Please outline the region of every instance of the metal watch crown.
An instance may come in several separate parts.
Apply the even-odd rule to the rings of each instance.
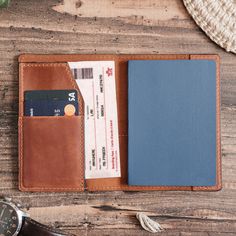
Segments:
[[[13,202],[12,199],[13,198],[7,197],[2,197],[3,201],[12,205],[13,205],[18,208],[18,211],[20,211],[22,215],[22,216],[26,217],[30,217],[29,213],[25,212],[26,211],[21,210],[22,206],[21,204]]]
[[[7,202],[12,202],[12,198],[8,197],[4,197],[3,200]]]

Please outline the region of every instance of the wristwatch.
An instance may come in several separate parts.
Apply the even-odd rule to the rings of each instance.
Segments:
[[[20,206],[12,202],[10,198],[4,198],[2,201],[0,198],[0,236],[74,236],[74,235],[61,232],[61,231],[54,229],[51,228],[45,225],[39,223],[30,218],[29,214],[23,211],[19,208]]]

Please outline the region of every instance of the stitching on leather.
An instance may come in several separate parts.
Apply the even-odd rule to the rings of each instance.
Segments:
[[[66,62],[71,59],[79,60],[80,61],[84,60],[84,56],[88,56],[94,59],[107,59],[105,60],[113,59],[113,60],[117,59],[118,61],[125,58],[130,59],[135,59],[140,58],[144,59],[148,58],[153,59],[157,58],[158,59],[160,58],[164,60],[169,59],[184,59],[188,60],[189,58],[189,54],[151,54],[147,55],[143,54],[135,54],[131,55],[127,54],[105,54],[101,55],[97,54],[80,54],[82,55],[74,54],[54,55],[33,55],[31,54],[29,55],[25,54],[27,55],[22,55],[21,58],[23,60],[27,58],[33,58],[31,59],[32,61],[31,62],[39,62],[36,60],[43,60],[47,59],[52,60],[56,60],[60,58],[63,58],[64,62]],[[57,63],[62,63],[62,61],[58,61]],[[47,62],[50,63],[54,63],[52,62]],[[29,62],[25,62],[28,63],[30,63]]]
[[[181,187],[177,186],[172,186],[169,188],[169,186],[108,186],[96,185],[96,187],[92,186],[87,188],[92,191],[95,190],[110,190],[114,189],[123,190],[136,190],[138,187],[138,190],[151,190],[164,189],[168,189],[166,188],[173,189],[176,187],[176,188],[181,189]],[[163,60],[173,59],[177,59],[177,58],[185,60],[187,60],[189,59],[188,55],[185,54],[181,55],[157,55],[153,54],[155,55],[117,55],[117,61],[119,61],[122,59],[126,58],[130,60],[135,59],[136,59],[139,57],[143,59],[155,59],[163,57]],[[122,136],[129,136],[127,135],[119,135]],[[183,190],[187,188],[185,187],[183,187]]]
[[[78,87],[77,86],[76,82],[75,81],[72,77],[72,74],[67,64],[64,64],[65,68],[66,68],[66,72],[68,76],[70,79],[70,81],[73,87],[78,93],[79,96],[78,97],[79,102],[80,106],[79,109],[82,114],[83,114],[84,110],[83,112],[83,102],[81,98],[82,95]]]
[[[200,190],[216,190],[220,188],[222,183],[221,156],[221,144],[220,125],[220,66],[219,57],[216,55],[192,55],[193,57],[193,59],[205,59],[214,60],[216,64],[216,122],[216,132],[217,130],[216,137],[216,141],[217,145],[216,149],[217,167],[216,185],[214,186],[195,186],[194,185],[193,190],[197,191]]]
[[[32,62],[39,62],[34,59],[36,59],[40,60],[41,59],[46,60],[44,59],[55,60],[61,57],[65,57],[67,58],[63,61],[66,62],[69,60],[67,59],[74,59],[78,60],[78,58],[78,54],[74,54],[56,55],[34,55],[30,54],[28,55],[26,54],[21,56],[21,60],[23,60],[27,58],[32,58]],[[94,57],[92,58],[103,59],[111,59],[115,60],[119,55],[107,54],[102,55],[96,54],[87,55],[85,54],[81,54],[80,57],[81,55],[83,59],[83,55],[90,56]],[[60,60],[58,63],[62,63]],[[26,62],[26,63],[30,63],[30,62]],[[79,59],[81,61],[83,60]],[[52,62],[47,62],[50,63]]]
[[[118,57],[118,61],[123,59],[127,59],[132,60],[132,59],[136,60],[151,59],[166,60],[171,59],[175,60],[176,59],[190,60],[186,57],[188,56],[185,54],[173,55],[175,54],[167,55],[169,54],[163,55],[158,55],[155,54],[151,55],[119,55]]]
[[[58,66],[56,67],[64,67],[67,75],[72,86],[78,93],[79,95],[78,99],[80,104],[83,104],[83,100],[82,102],[81,97],[82,96],[80,91],[76,84],[75,83],[74,78],[73,80],[71,72],[67,64],[62,62],[57,62],[59,63],[45,63],[31,64],[33,63],[25,64],[23,66],[23,70],[25,66],[26,67],[54,67]],[[80,105],[79,109],[82,114],[83,112],[83,107],[81,106]],[[22,82],[23,84],[23,80],[22,78]],[[22,91],[23,93],[23,88]],[[23,94],[22,95],[23,97]]]
[[[22,186],[21,184],[22,188],[22,189],[26,189],[26,190],[30,188],[30,190],[39,190],[37,191],[42,190],[77,190],[81,188],[83,189],[83,183],[84,179],[78,183],[80,183],[80,188],[76,187],[77,188],[71,187],[57,187],[59,188],[55,187],[35,187],[31,185],[30,185],[26,187],[24,187],[24,184],[23,177],[21,178]],[[47,119],[47,117],[38,117],[35,119]],[[23,158],[21,158],[22,168],[23,170]],[[83,168],[81,164],[80,166],[80,170],[84,169]],[[29,119],[31,118],[22,117],[25,119],[23,120]],[[83,118],[81,115],[80,120],[84,119]],[[21,151],[21,157],[23,157],[22,151]],[[81,125],[84,122],[80,122]],[[21,150],[24,150],[23,149],[21,146]],[[81,176],[83,173],[84,172],[81,172]],[[19,172],[22,173],[23,173],[23,171]],[[23,122],[22,123],[23,125]],[[22,145],[22,142],[21,143]]]
[[[221,184],[221,177],[222,179],[221,173],[222,175],[221,168],[221,160],[220,155],[221,151],[220,144],[220,125],[218,120],[217,125],[217,133],[216,137],[217,141],[217,152],[216,156],[217,160],[217,177],[216,186],[182,186],[184,187],[178,186],[127,186],[119,186],[115,187],[111,186],[105,186],[107,187],[101,186],[91,187],[88,189],[92,191],[95,190],[118,189],[125,190],[152,190],[171,189],[169,190],[175,189],[175,188],[179,190],[187,188],[192,188],[192,191],[201,190],[211,190],[218,189]],[[217,70],[216,79],[216,96],[217,112],[217,119],[221,119],[219,118],[218,118],[220,114],[220,107],[219,109],[220,103],[219,99],[220,81],[220,76],[219,63],[217,59],[216,60],[217,55],[191,55],[189,56],[194,56],[194,59],[208,59],[215,60],[216,64],[216,72]],[[174,55],[170,55],[170,57],[168,56],[164,58],[166,59],[172,59]],[[136,57],[128,56],[129,60]],[[141,58],[147,58],[150,56],[145,56]],[[121,57],[123,56],[118,56]],[[127,57],[122,57],[125,58]]]
[[[21,117],[19,117],[20,126],[18,127],[20,128],[18,132],[19,132],[20,152],[20,164],[19,162],[20,172],[19,170],[20,183],[21,189],[23,186],[23,121]],[[20,76],[21,74],[20,83],[20,89],[21,89],[20,93],[19,100],[23,98],[23,88],[24,82],[23,84],[24,72],[24,64],[20,67],[21,69],[21,71]],[[20,111],[22,114],[22,101],[19,101]]]
[[[20,72],[21,76],[20,82],[21,86],[21,89],[19,99],[23,100],[23,94],[24,82],[24,78],[23,80],[24,76],[24,65],[22,65],[21,68],[21,74]],[[23,115],[23,108],[22,101],[19,101],[21,115]]]
[[[82,155],[82,163],[80,165],[80,174],[81,172],[80,181],[80,186],[82,190],[84,187],[84,154],[84,147],[81,146],[83,146],[84,138],[84,131],[83,124],[84,120],[82,119],[81,118],[80,125],[80,155]],[[82,96],[79,89],[78,90],[76,83],[75,85],[75,81],[72,77],[71,71],[70,70],[67,64],[64,66],[66,67],[66,71],[74,89],[78,92],[79,96],[79,101],[80,107],[79,109],[83,116],[84,109],[83,111],[83,101],[81,100],[81,96]]]
[[[81,178],[82,181],[80,181],[81,185],[81,188],[84,188],[84,184],[85,172],[84,174],[85,170],[85,166],[84,161],[85,156],[84,149],[84,137],[85,139],[84,132],[84,117],[80,117],[82,118],[80,124],[80,152],[82,156],[81,161],[82,163],[80,165]]]
[[[21,185],[22,189],[39,190],[37,191],[44,190],[80,190],[81,187],[83,190],[84,182],[84,178],[82,178],[82,182],[80,179],[79,185],[80,183],[80,188],[76,187],[67,187],[69,186],[61,187],[35,187],[31,185],[30,187],[30,185],[26,187],[24,186],[23,169],[23,163],[24,165],[23,158],[23,146],[22,148],[23,141],[21,141],[21,150],[20,159],[22,164],[20,173],[21,175]],[[24,118],[24,120],[31,119],[28,117],[24,117],[20,117],[20,120],[22,120],[21,125],[22,123],[21,129],[23,130],[23,118]],[[47,119],[48,117],[35,117],[32,119],[39,119],[44,120],[42,119]],[[80,165],[81,176],[83,176],[83,165]],[[81,116],[77,118],[81,121],[83,120],[83,116]],[[82,141],[83,128],[81,134],[80,138]],[[83,122],[80,122],[80,128],[81,126]],[[23,132],[22,130],[21,134],[23,134]],[[22,138],[21,136],[21,140],[23,140]],[[54,117],[57,118],[58,120],[58,117]],[[81,150],[83,150],[82,148]],[[83,153],[82,156],[83,157]],[[83,158],[81,159],[83,160]]]
[[[68,71],[68,67],[62,62],[54,63],[49,62],[49,63],[28,64],[26,64],[23,65],[23,70],[25,65],[26,68],[27,67],[35,67],[54,66],[65,66],[68,76],[70,79],[71,81],[71,73],[72,72]],[[161,57],[159,55],[135,55],[131,56],[127,55],[120,55],[118,56],[110,56],[109,58],[115,58],[119,61],[120,58],[137,59],[137,56],[139,57],[153,59]],[[73,190],[75,188],[41,188],[43,187],[37,188],[31,187],[31,189],[40,190],[69,190],[69,189]],[[106,187],[102,186],[96,186],[88,189],[94,190],[99,189],[97,190],[108,189],[117,189],[117,187],[109,186]],[[163,186],[158,187],[156,186],[153,187],[149,186],[134,186],[134,188],[137,187],[140,189],[153,189],[157,188],[160,189],[164,189],[167,187]],[[177,58],[177,55],[166,55],[164,59],[173,59]],[[95,59],[96,58],[107,59],[107,55],[101,55],[103,56],[96,55]],[[131,189],[130,186],[120,186],[119,189]],[[73,87],[79,92],[77,88],[75,86],[72,80],[71,82]],[[39,55],[38,58],[46,59],[45,58],[45,56],[40,57]],[[84,178],[80,178],[82,179],[81,185],[83,184],[84,180]],[[186,56],[186,55],[184,53],[183,58],[184,60]],[[84,165],[81,165],[81,167],[82,169]],[[47,57],[51,58],[53,57],[49,56]],[[22,82],[23,80],[23,75],[22,77]],[[174,188],[174,186],[170,186],[173,188]],[[75,191],[77,189],[76,187]],[[22,89],[23,91],[23,86]]]
[[[19,174],[20,180],[20,184],[22,187],[23,183],[23,178],[22,174],[23,166],[22,168],[23,160],[23,149],[22,145],[23,146],[22,142],[23,138],[22,135],[23,137],[23,126],[22,128],[23,124],[21,116],[19,119],[19,130],[20,128],[19,137],[20,153],[20,161],[19,165],[20,169]]]
[[[118,60],[116,61],[118,61],[123,58],[132,59],[136,59],[139,57],[142,59],[156,59],[160,58],[164,60],[173,59],[183,59],[188,60],[187,56],[195,56],[195,59],[211,59],[216,56],[214,55],[186,55],[188,54],[177,55],[171,54],[173,55],[158,55],[155,54],[151,55],[115,55],[114,57],[111,55],[91,55],[94,59],[98,58],[99,59],[108,59],[113,58]],[[190,188],[192,186],[182,186],[184,187],[176,186],[98,186],[94,187],[90,187],[89,190],[104,190],[108,189],[109,190],[115,189],[122,190],[153,190],[164,189],[162,190],[168,189],[172,190],[176,189],[183,190]],[[220,145],[219,122],[217,122],[217,176],[219,176],[217,179],[217,185],[212,187],[212,186],[208,187],[204,186],[198,186],[194,187],[196,191],[197,190],[202,190],[207,189],[207,190],[216,188],[220,185],[221,177],[221,170],[220,163],[221,161],[219,156],[221,151],[220,149]],[[31,56],[33,58],[40,59],[44,59],[46,58],[51,59],[55,58],[56,59],[60,57],[60,55],[58,55],[54,57],[51,55],[25,55],[21,57],[24,59]],[[67,58],[73,58],[77,59],[79,55],[61,55]],[[217,97],[219,97],[219,82],[217,82]],[[219,116],[219,103],[217,99],[217,116]],[[64,62],[53,63],[49,62],[48,64],[55,64],[57,65]],[[217,64],[217,76],[219,76],[219,72],[218,63]],[[45,64],[46,65],[45,63],[40,63],[39,65]],[[217,77],[217,80],[219,80],[219,77]],[[217,59],[216,62],[218,62]]]
[[[220,64],[218,60],[217,63],[217,77],[218,75],[217,84],[217,94],[218,104],[217,111],[219,114],[217,114],[217,121],[218,139],[218,152],[217,154],[219,155],[218,160],[219,182],[218,184],[221,185],[222,177],[221,159],[221,139],[220,120],[220,103],[221,105],[220,97]]]
[[[42,119],[50,119],[48,120],[53,119],[53,120],[55,119],[59,119],[57,120],[64,119],[70,119],[74,117],[64,116],[36,116],[32,117],[28,116],[24,116],[22,117],[26,120],[28,119],[30,120],[35,119],[33,120]],[[81,117],[85,117],[82,115],[78,116],[76,116],[77,118]]]
[[[89,187],[88,190],[90,191],[94,191],[99,190],[97,191],[110,190],[120,190],[131,191],[148,190],[182,190],[190,190],[191,186],[137,186],[132,186],[122,185],[120,186],[103,186]]]
[[[20,169],[19,173],[20,177],[20,186],[22,190],[39,190],[37,191],[44,190],[49,190],[47,191],[54,190],[83,190],[84,188],[84,178],[83,161],[83,157],[82,160],[81,171],[79,179],[80,179],[80,187],[75,188],[71,187],[61,187],[57,188],[49,187],[25,187],[24,185],[23,168],[24,164],[23,157],[23,122],[22,117],[19,117],[20,121],[20,130],[19,134],[20,138]],[[41,63],[39,64],[22,64],[21,67],[21,76],[20,81],[21,85],[21,89],[20,94],[21,92],[20,98],[22,98],[24,89],[24,81],[23,83],[24,77],[24,68],[27,67],[33,67],[60,66],[65,68],[67,73],[67,75],[74,89],[78,90],[79,95],[80,93],[73,82],[71,76],[70,71],[68,71],[68,67],[63,63]],[[79,123],[81,123],[80,128],[81,129],[82,131],[80,137],[82,141],[83,139],[82,135],[83,129],[82,129],[81,128],[82,126],[82,122]],[[20,101],[20,105],[22,108],[22,101]],[[43,117],[38,117],[38,119],[43,119]],[[82,152],[82,157],[84,156],[83,151]],[[81,151],[82,150],[84,149],[79,150]]]

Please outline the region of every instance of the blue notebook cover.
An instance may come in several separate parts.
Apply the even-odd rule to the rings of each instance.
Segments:
[[[153,186],[212,186],[216,185],[216,66],[215,61],[211,60],[136,60],[128,62],[128,185]]]

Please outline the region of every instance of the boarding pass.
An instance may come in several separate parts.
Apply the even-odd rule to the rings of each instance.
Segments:
[[[106,178],[119,177],[121,176],[120,169],[120,161],[119,140],[118,129],[117,106],[116,92],[115,75],[115,68],[114,61],[83,61],[79,62],[69,62],[70,67],[84,100],[84,107],[85,112],[84,116],[85,126],[85,179],[100,178]]]

